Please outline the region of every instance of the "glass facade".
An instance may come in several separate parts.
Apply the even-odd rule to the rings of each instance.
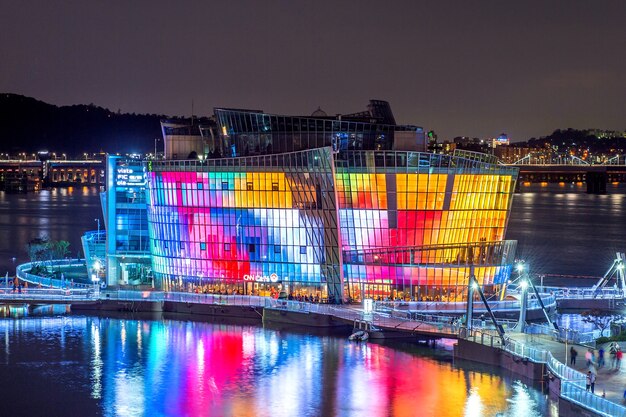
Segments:
[[[116,156],[107,156],[107,190],[102,199],[104,210],[105,227],[107,231],[106,242],[106,259],[107,284],[120,285],[153,285],[149,247],[148,219],[146,213],[146,181],[145,168],[141,160]]]
[[[211,159],[206,161],[164,161],[148,163],[148,214],[154,272],[160,284],[167,289],[179,289],[194,286],[202,290],[274,295],[279,292],[312,294],[322,297],[359,299],[364,296],[406,298],[425,300],[461,300],[466,290],[470,265],[474,265],[477,279],[490,292],[495,292],[509,277],[516,243],[503,241],[517,170],[474,159],[415,152],[356,151],[335,153],[327,147],[300,152],[242,158]]]
[[[337,155],[336,179],[342,246],[344,253],[344,273],[348,284],[347,293],[354,298],[361,298],[363,292],[371,296],[388,296],[417,299],[457,300],[465,294],[470,264],[474,264],[476,277],[485,286],[491,287],[505,283],[509,276],[515,248],[514,242],[503,243],[517,171],[485,162],[481,155],[466,154],[462,157],[415,152],[398,152],[354,151]]]
[[[258,157],[207,160],[203,163],[189,164],[185,162],[153,162],[148,165],[148,217],[150,228],[152,262],[159,285],[166,289],[182,289],[191,286],[203,291],[271,295],[276,292],[302,291],[322,297],[340,299],[342,290],[336,206],[334,193],[332,155],[329,147],[301,152]]]
[[[420,127],[396,125],[388,102],[372,100],[366,112],[328,118],[320,109],[311,117],[277,116],[249,110],[215,109],[215,124],[201,131],[205,152],[196,160],[144,160],[145,184],[125,184],[126,174],[137,177],[138,163],[113,160],[107,204],[110,213],[107,231],[116,231],[107,238],[108,251],[117,255],[113,268],[134,252],[148,256],[155,288],[216,293],[296,297],[304,295],[330,301],[368,297],[461,302],[466,293],[471,269],[487,294],[499,294],[510,276],[517,242],[504,240],[518,169],[500,166],[492,156],[470,152],[457,153],[453,156],[418,152],[424,132]],[[127,282],[119,271],[110,270],[113,282]],[[164,141],[174,132],[164,131]],[[417,150],[398,150],[409,146]]]
[[[237,157],[299,151],[330,146],[336,151],[369,149],[374,150],[393,150],[395,135],[399,132],[413,132],[416,142],[423,139],[423,128],[410,125],[396,125],[387,102],[372,101],[370,106],[376,110],[372,113],[347,115],[338,118],[332,117],[302,117],[273,115],[255,111],[228,109],[214,109],[218,124],[219,137],[205,136],[209,144],[208,151],[210,157]]]

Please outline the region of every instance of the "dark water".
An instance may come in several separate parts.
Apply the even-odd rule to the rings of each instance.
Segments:
[[[531,271],[539,273],[569,275],[602,276],[610,267],[617,251],[626,252],[626,185],[609,185],[607,195],[594,195],[585,193],[586,187],[567,184],[562,186],[557,185],[522,187],[522,193],[514,194],[511,216],[507,233],[507,239],[518,240],[518,257],[524,259],[529,263]],[[596,280],[590,279],[588,285],[592,285]]]
[[[435,350],[417,345],[398,345],[393,348],[373,343],[348,342],[345,336],[301,334],[246,325],[204,323],[172,320],[127,319],[63,315],[57,316],[0,319],[0,379],[3,383],[0,415],[5,416],[283,416],[495,416],[526,417],[556,415],[555,405],[537,390],[511,378],[466,363],[452,364],[450,346]]]
[[[87,230],[97,230],[98,226],[94,219],[99,218],[104,228],[98,189],[93,187],[73,187],[65,189],[56,189],[26,194],[7,194],[0,191],[0,260],[0,276],[4,276],[8,272],[12,275],[16,271],[12,258],[16,258],[15,265],[29,261],[26,248],[29,241],[35,238],[42,238],[46,237],[53,240],[66,240],[70,242],[71,257],[75,257],[82,252],[80,237]]]

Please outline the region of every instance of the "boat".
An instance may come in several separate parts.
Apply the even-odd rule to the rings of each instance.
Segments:
[[[355,341],[359,342],[368,340],[369,336],[368,332],[361,330],[359,330],[350,335],[348,339],[351,341]]]

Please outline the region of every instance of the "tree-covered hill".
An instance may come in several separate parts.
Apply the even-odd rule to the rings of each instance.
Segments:
[[[143,115],[116,113],[92,104],[88,105],[56,106],[32,98],[14,94],[0,93],[0,152],[8,152],[12,153],[25,152],[31,153],[43,150],[65,153],[69,155],[78,155],[84,152],[95,152],[126,153],[133,152],[146,153],[154,149],[154,139],[161,137],[159,121],[167,116],[160,115]]]

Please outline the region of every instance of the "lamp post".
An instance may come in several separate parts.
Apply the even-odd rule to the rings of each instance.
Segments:
[[[529,285],[527,273],[527,269],[523,261],[517,264],[517,269],[519,276],[519,286],[521,290],[520,307],[520,313],[518,323],[518,329],[521,333],[525,333],[526,324],[526,320],[528,293],[528,287]]]
[[[100,229],[100,220],[101,219],[97,218],[93,220],[96,222],[97,222],[97,228],[98,226],[97,232],[98,230],[97,238],[99,241]]]
[[[93,267],[91,279],[94,285],[94,293],[97,297],[99,295],[100,285],[99,286],[100,276],[100,271],[102,266],[99,260],[96,260],[93,265]]]
[[[157,142],[160,141],[160,137],[159,139],[158,137],[154,139],[154,158],[155,160],[158,159],[157,156]]]

